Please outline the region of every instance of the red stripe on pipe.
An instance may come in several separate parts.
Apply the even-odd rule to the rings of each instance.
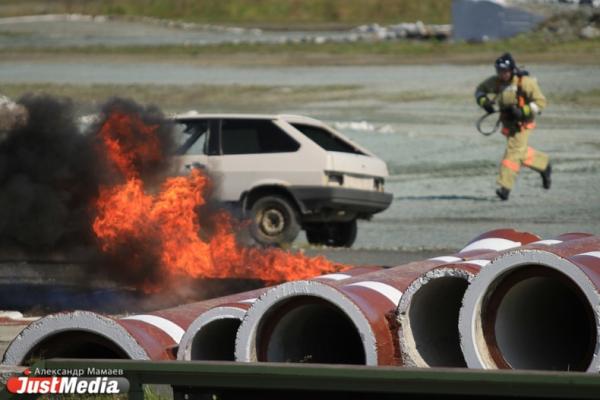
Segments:
[[[150,359],[155,360],[171,360],[175,359],[175,355],[173,349],[177,346],[177,342],[163,330],[157,327],[142,321],[134,320],[121,319],[116,321],[125,328],[131,335],[144,349],[147,353]]]

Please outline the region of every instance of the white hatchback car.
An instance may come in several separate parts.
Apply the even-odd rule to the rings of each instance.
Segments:
[[[229,203],[241,211],[242,216],[251,218],[250,232],[256,241],[266,245],[291,243],[303,228],[310,244],[351,247],[356,237],[358,219],[369,219],[372,215],[387,209],[392,200],[392,195],[384,192],[384,180],[388,175],[386,164],[369,151],[354,143],[335,130],[312,118],[291,115],[200,114],[191,112],[173,117],[174,122],[182,128],[177,130],[181,144],[177,154],[179,171],[184,172],[194,168],[204,168],[215,181],[215,198],[221,202]]]

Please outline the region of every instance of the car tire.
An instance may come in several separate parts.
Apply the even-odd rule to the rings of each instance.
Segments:
[[[324,229],[324,224],[312,224],[306,227],[305,231],[308,242],[313,245],[327,245],[327,235],[325,231],[324,233],[325,227]]]
[[[306,236],[309,243],[316,245],[322,245],[334,247],[351,247],[355,241],[357,234],[357,222],[356,219],[345,222],[326,223],[312,224],[306,227]]]
[[[286,197],[275,195],[261,197],[252,204],[251,211],[252,222],[250,226],[250,231],[253,238],[260,244],[268,246],[289,244],[295,240],[301,229],[299,222],[298,213],[294,205]]]
[[[357,235],[357,220],[356,219],[346,222],[342,222],[338,223],[336,228],[336,233],[333,246],[337,247],[351,247],[354,243],[356,239]]]

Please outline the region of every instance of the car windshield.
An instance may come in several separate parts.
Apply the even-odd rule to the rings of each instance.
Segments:
[[[335,135],[331,132],[322,128],[310,125],[297,123],[292,123],[291,125],[325,150],[365,155],[365,153]]]

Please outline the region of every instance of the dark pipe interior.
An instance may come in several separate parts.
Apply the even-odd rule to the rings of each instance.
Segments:
[[[265,317],[257,332],[257,356],[259,361],[352,364],[366,364],[366,359],[363,345],[359,332],[350,319],[340,308],[320,298],[308,296],[301,296],[282,302],[279,306],[275,306]]]
[[[586,371],[592,359],[597,339],[595,313],[580,288],[567,276],[551,268],[528,264],[500,277],[495,288],[489,295],[482,308],[482,325],[486,341],[492,357],[500,368],[576,371]]]
[[[431,366],[442,367],[467,367],[461,350],[458,326],[458,319],[463,297],[468,285],[467,279],[458,277],[445,277],[432,280],[420,288],[413,296],[408,315],[417,351],[426,363]]]
[[[234,318],[223,318],[211,322],[202,327],[195,335],[192,343],[191,356],[191,360],[211,360],[234,361],[235,342],[237,331],[241,323],[240,319]]]
[[[129,359],[126,353],[117,345],[109,339],[95,333],[85,331],[71,330],[52,335],[34,346],[24,359],[24,364],[29,365],[33,362],[40,359],[59,358],[72,358],[79,359],[83,358],[98,359]]]

